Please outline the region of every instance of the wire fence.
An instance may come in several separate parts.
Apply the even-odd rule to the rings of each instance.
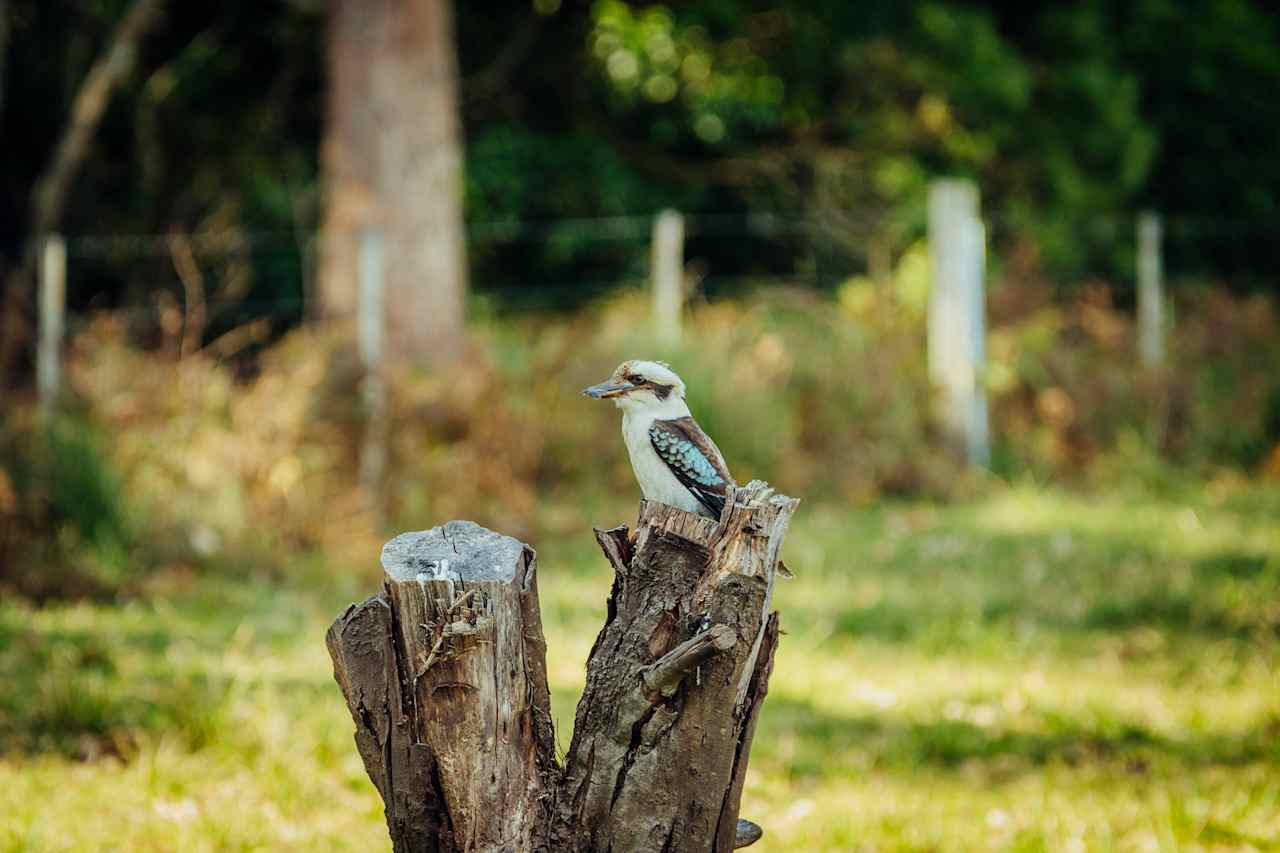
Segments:
[[[924,216],[877,243],[871,236],[882,223],[871,215],[830,218],[799,211],[685,212],[682,260],[703,291],[714,298],[750,285],[783,283],[828,289],[856,275],[884,274],[911,244],[926,237]],[[566,308],[622,285],[636,285],[649,279],[653,214],[539,220],[471,222],[467,226],[472,288],[498,306]],[[297,323],[313,313],[316,275],[323,242],[318,231],[298,229],[196,233],[181,238],[203,287],[210,330],[264,317],[281,328]],[[66,234],[67,330],[74,334],[96,310],[108,310],[137,327],[156,326],[166,293],[181,301],[187,290],[174,263],[173,234]],[[1137,212],[1101,211],[1082,222],[1040,215],[1035,221],[1005,213],[983,213],[989,255],[988,272],[998,274],[1004,258],[999,249],[1029,228],[1061,229],[1057,239],[1079,252],[1069,278],[1105,280],[1124,293],[1137,292]],[[1164,267],[1175,281],[1187,270],[1180,260],[1180,247],[1209,235],[1225,233],[1265,238],[1276,230],[1270,223],[1167,216],[1161,223],[1167,256]]]
[[[1007,249],[1017,234],[1039,228],[1060,246],[1076,250],[1076,276],[1107,281],[1135,294],[1143,367],[1158,366],[1164,353],[1166,244],[1182,240],[1194,226],[1186,219],[1164,220],[1152,213],[1103,212],[1087,219],[1029,221],[1009,214],[982,215],[977,188],[968,182],[936,181],[917,223],[909,218],[890,227],[870,214],[827,216],[792,211],[633,215],[529,221],[472,222],[466,229],[473,290],[508,305],[566,306],[622,285],[652,284],[656,339],[679,341],[682,307],[692,288],[712,298],[741,288],[778,283],[824,288],[864,275],[879,281],[893,276],[896,261],[912,246],[928,245],[932,271],[929,283],[929,363],[944,406],[940,421],[955,425],[955,441],[977,465],[989,458],[984,392],[985,287],[1007,259],[991,248]],[[318,232],[299,229],[192,234],[104,234],[56,236],[46,242],[41,271],[39,364],[41,397],[48,403],[58,394],[58,357],[66,336],[77,334],[103,309],[143,342],[186,334],[193,306],[199,313],[197,337],[209,341],[254,324],[275,334],[316,315],[315,294],[322,239]],[[361,250],[360,273],[351,287],[360,294],[362,348],[382,352],[382,240],[370,231]],[[1241,223],[1236,231],[1258,229],[1257,223]],[[379,365],[370,362],[365,368],[375,376]],[[376,317],[365,303],[376,301]]]
[[[278,229],[189,234],[66,234],[65,329],[70,336],[79,333],[98,311],[109,311],[143,339],[161,330],[163,314],[190,299],[193,285],[200,290],[206,335],[212,336],[260,319],[280,331],[316,315],[316,279],[324,241],[318,231]],[[838,220],[800,211],[685,212],[679,262],[688,286],[713,299],[750,287],[786,284],[827,290],[857,275],[888,276],[904,251],[927,236],[924,216],[878,241],[871,237],[884,223],[870,215],[841,215]],[[568,308],[622,286],[640,286],[651,278],[654,214],[471,223],[467,227],[472,290],[498,309]],[[1127,293],[1137,284],[1137,213],[1111,211],[1090,217],[1087,224],[1069,223],[1067,243],[1103,246],[1076,264],[1075,278],[1107,281]],[[1009,235],[1026,229],[1027,222],[1003,213],[983,214],[988,249],[987,276],[1000,273],[1003,256],[991,248],[1009,243]],[[1175,248],[1189,232],[1204,233],[1202,221],[1163,219],[1160,230]],[[1046,228],[1059,226],[1052,218],[1042,217],[1038,224]],[[186,255],[186,270],[181,269],[175,252]],[[1178,264],[1163,264],[1176,277]]]
[[[654,216],[638,215],[543,222],[496,222],[472,224],[468,229],[473,289],[523,306],[538,301],[538,291],[545,291],[549,307],[563,307],[620,285],[644,282],[648,277]],[[886,252],[891,262],[922,233],[911,233],[886,248],[859,244],[854,239],[833,237],[830,225],[792,214],[758,213],[750,214],[684,214],[684,258],[713,293],[722,294],[743,283],[778,282],[827,287],[872,270],[876,250]],[[266,231],[219,235],[197,234],[184,238],[205,285],[208,309],[239,315],[273,314],[284,320],[300,319],[308,312],[322,243],[319,234]],[[141,318],[154,313],[156,294],[168,290],[180,296],[184,286],[173,264],[171,235],[92,234],[66,236],[68,310],[72,316],[102,308]],[[1128,265],[1100,264],[1087,274],[1125,286],[1131,283],[1132,261]],[[1136,249],[1132,216],[1126,229],[1117,229],[1112,244],[1114,254],[1132,256]],[[984,219],[993,240],[1003,226]],[[1165,222],[1165,234],[1176,241],[1175,225]]]

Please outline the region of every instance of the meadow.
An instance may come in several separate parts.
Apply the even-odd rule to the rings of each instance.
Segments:
[[[988,385],[995,441],[992,472],[975,475],[942,450],[931,417],[923,354],[923,271],[907,262],[887,288],[854,279],[830,298],[788,289],[693,307],[686,346],[668,355],[689,383],[691,408],[720,445],[740,482],[758,476],[803,500],[783,554],[798,576],[776,592],[784,634],[751,760],[742,813],[765,827],[762,851],[1280,850],[1280,398],[1274,304],[1206,291],[1182,297],[1176,347],[1165,370],[1135,371],[1131,317],[1096,289],[1066,299],[1028,285],[993,290]],[[0,429],[0,851],[371,850],[387,847],[379,800],[360,763],[322,639],[334,616],[378,588],[378,548],[389,535],[465,517],[530,542],[538,551],[557,737],[566,746],[587,653],[602,622],[610,575],[590,532],[635,517],[637,493],[612,410],[578,394],[624,358],[649,352],[638,295],[623,293],[570,317],[476,318],[467,358],[448,372],[393,375],[387,475],[372,492],[356,476],[362,428],[359,366],[341,340],[303,328],[241,356],[213,347],[186,355],[172,340],[139,342],[109,313],[83,325],[68,354],[68,389],[52,422],[15,406]]]
[[[993,485],[980,497],[957,502],[889,501],[854,509],[828,502],[803,506],[784,553],[797,574],[776,596],[785,631],[748,776],[742,812],[766,827],[759,851],[932,850],[1266,850],[1280,844],[1280,490],[1229,479],[1179,494],[1081,494],[1029,484]],[[378,572],[372,555],[355,565],[303,558],[237,572],[158,572],[124,605],[83,601],[35,605],[8,596],[0,607],[0,826],[1,850],[389,850],[378,799],[353,749],[351,724],[323,648],[323,631],[342,606],[374,590]],[[584,506],[555,505],[538,548],[558,739],[566,744],[587,651],[602,620],[609,577],[588,530],[629,516],[627,495]]]

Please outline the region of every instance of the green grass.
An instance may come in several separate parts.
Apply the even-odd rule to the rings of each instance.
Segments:
[[[1206,488],[1175,498],[1120,494],[1092,498],[1014,487],[965,505],[888,504],[859,510],[803,505],[785,553],[799,576],[777,592],[785,635],[754,750],[742,811],[767,829],[757,850],[1280,850],[1280,491],[1258,487]],[[375,588],[374,556],[352,571],[304,559],[258,576],[173,574],[154,579],[146,596],[119,607],[81,603],[36,608],[10,599],[0,609],[0,850],[366,850],[387,848],[378,797],[363,773],[321,638],[339,608]],[[537,540],[558,737],[566,743],[584,661],[602,617],[609,576],[588,529],[624,518],[621,504],[587,510],[564,503],[545,510]]]

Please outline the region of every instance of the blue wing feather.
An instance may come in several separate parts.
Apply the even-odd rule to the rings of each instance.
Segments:
[[[718,450],[692,419],[687,417],[668,421],[654,421],[649,430],[649,436],[655,450],[676,477],[713,516],[719,517],[726,499],[727,489],[733,482]]]

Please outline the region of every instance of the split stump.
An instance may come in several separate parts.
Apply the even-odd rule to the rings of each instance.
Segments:
[[[769,612],[779,550],[798,502],[757,481],[731,491],[719,522],[660,504],[642,501],[634,535],[624,526],[594,533],[615,574],[605,622],[586,663],[586,687],[577,709],[572,740],[562,762],[556,757],[538,593],[536,553],[527,545],[464,520],[397,537],[383,548],[384,583],[381,593],[347,609],[330,627],[326,641],[355,726],[357,747],[383,803],[395,852],[544,851],[559,853],[724,853],[760,838],[759,829],[737,817],[751,741],[767,687],[778,636],[778,614]]]

